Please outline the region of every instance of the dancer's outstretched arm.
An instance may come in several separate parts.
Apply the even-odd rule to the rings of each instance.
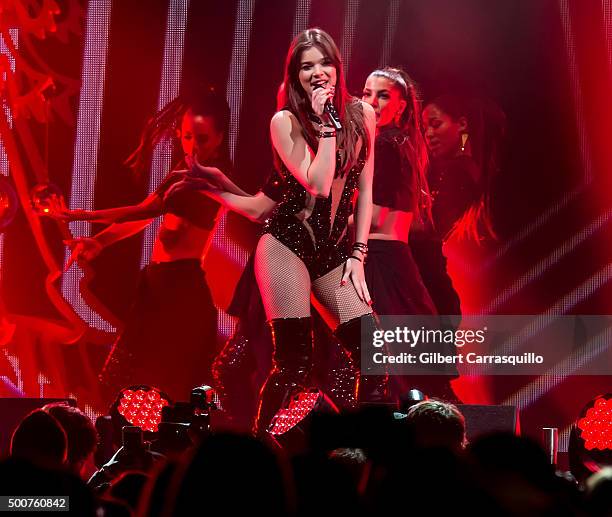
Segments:
[[[53,218],[66,221],[73,221],[80,220],[111,223],[144,220],[148,220],[162,214],[163,202],[159,194],[153,193],[140,203],[133,205],[124,206],[106,209],[94,210],[70,209],[60,205],[50,207],[50,211],[44,215]]]

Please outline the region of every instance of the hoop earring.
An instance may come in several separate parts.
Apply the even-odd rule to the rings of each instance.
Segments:
[[[461,136],[461,142],[462,140],[461,148],[461,152],[464,153],[467,140],[468,140],[468,133],[462,133]]]

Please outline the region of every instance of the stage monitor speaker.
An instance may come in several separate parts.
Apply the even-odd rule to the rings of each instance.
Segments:
[[[457,407],[465,417],[466,425],[466,432],[468,440],[472,441],[480,436],[495,432],[507,432],[516,434],[520,434],[520,425],[518,408],[514,406],[488,405],[481,405],[459,404]]]
[[[76,399],[58,398],[0,398],[0,457],[4,457],[9,454],[11,435],[21,420],[28,414],[36,409],[40,408],[47,404],[57,402],[64,402],[76,408]]]

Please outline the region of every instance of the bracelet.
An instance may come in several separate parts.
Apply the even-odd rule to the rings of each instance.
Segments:
[[[352,247],[353,252],[354,251],[358,251],[367,256],[368,248],[367,244],[360,242],[355,242]]]
[[[332,138],[336,137],[336,131],[319,131],[318,134],[318,138]]]
[[[309,120],[314,123],[318,125],[320,127],[324,127],[333,128],[336,126],[334,126],[329,122],[325,122],[318,116],[313,113],[309,113],[308,116]]]
[[[358,257],[352,255],[347,258],[352,259],[359,261],[359,262],[363,262],[362,259],[361,259]]]

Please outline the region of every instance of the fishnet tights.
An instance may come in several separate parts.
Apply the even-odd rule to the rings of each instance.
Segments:
[[[297,255],[270,234],[264,234],[260,239],[256,248],[255,263],[255,272],[265,311],[268,320],[280,318],[301,318],[310,316],[310,298],[311,284],[309,274],[305,265]]]
[[[344,286],[340,285],[344,266],[339,266],[311,283],[308,271],[302,260],[283,244],[270,234],[264,234],[257,245],[255,260],[255,273],[268,320],[280,318],[300,318],[310,316],[310,295],[312,290],[314,304],[332,329],[343,323],[372,312],[371,308],[364,302],[360,300],[355,289],[350,280]]]

